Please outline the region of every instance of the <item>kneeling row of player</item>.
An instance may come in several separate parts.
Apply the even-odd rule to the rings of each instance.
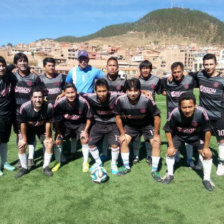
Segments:
[[[143,135],[145,140],[150,142],[152,146],[152,176],[157,182],[170,183],[173,179],[173,175],[174,157],[179,147],[184,143],[188,143],[194,146],[198,149],[203,167],[204,173],[203,183],[206,189],[213,190],[214,186],[210,179],[212,163],[211,154],[209,147],[211,133],[209,125],[209,120],[206,112],[203,108],[196,106],[194,94],[190,93],[185,93],[181,95],[179,102],[179,107],[172,111],[164,128],[169,146],[167,150],[166,162],[168,171],[164,178],[161,178],[157,171],[160,158],[160,145],[161,141],[159,132],[160,128],[160,111],[157,107],[154,101],[142,94],[139,80],[134,78],[126,81],[125,86],[126,94],[112,93],[108,92],[108,84],[106,80],[102,79],[97,80],[95,86],[95,93],[91,94],[86,94],[82,96],[77,93],[76,88],[73,83],[67,83],[64,90],[65,96],[56,102],[54,106],[45,102],[43,98],[43,91],[39,86],[33,89],[31,95],[31,100],[20,107],[20,136],[18,145],[19,153],[19,157],[22,167],[15,177],[20,177],[28,172],[27,167],[27,158],[25,152],[26,145],[32,142],[36,134],[44,144],[45,149],[43,170],[46,175],[51,176],[53,171],[48,167],[52,156],[53,141],[51,137],[51,124],[54,120],[56,134],[55,137],[55,156],[57,163],[53,170],[56,171],[60,166],[63,139],[76,138],[81,140],[83,156],[83,172],[88,172],[89,168],[88,159],[90,152],[96,163],[89,169],[93,169],[96,166],[103,166],[97,148],[97,144],[107,133],[109,145],[111,146],[111,166],[112,174],[118,175],[122,175],[130,172],[129,157],[129,144],[133,138]],[[117,166],[117,161],[120,151],[125,169],[119,170]]]

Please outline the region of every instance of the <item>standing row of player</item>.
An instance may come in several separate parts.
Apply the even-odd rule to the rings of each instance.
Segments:
[[[152,65],[149,61],[145,61],[140,64],[140,74],[139,81],[134,80],[126,82],[126,91],[127,95],[121,96],[118,101],[119,92],[125,91],[124,84],[125,80],[120,79],[118,75],[118,61],[114,58],[110,58],[107,63],[108,74],[106,76],[99,70],[88,65],[89,59],[86,51],[80,51],[78,57],[79,65],[71,70],[66,78],[66,82],[71,82],[75,84],[75,87],[66,88],[64,92],[65,96],[55,104],[55,111],[59,111],[55,124],[56,136],[55,157],[58,162],[53,169],[54,172],[60,167],[61,157],[61,143],[62,137],[67,138],[76,138],[81,135],[82,149],[84,157],[83,171],[88,171],[88,156],[89,148],[93,157],[96,161],[96,165],[102,165],[97,147],[98,140],[107,132],[116,137],[115,142],[109,135],[109,141],[112,151],[112,164],[111,162],[112,173],[117,174],[121,173],[117,168],[116,161],[119,154],[119,143],[118,139],[119,133],[115,133],[115,111],[114,110],[115,100],[119,112],[119,102],[123,100],[125,105],[137,96],[138,99],[143,98],[153,103],[149,98],[142,95],[151,93],[154,97],[155,92],[166,94],[167,104],[167,114],[171,113],[172,109],[178,106],[178,101],[182,93],[187,92],[192,92],[194,87],[199,87],[200,93],[200,105],[205,108],[212,124],[212,129],[219,143],[219,155],[220,161],[217,171],[217,175],[224,175],[224,147],[223,140],[224,136],[223,123],[223,79],[220,74],[215,71],[216,59],[214,55],[209,54],[204,57],[203,62],[205,69],[201,72],[184,76],[182,63],[175,63],[171,66],[172,76],[168,79],[160,80],[158,77],[151,75]],[[3,127],[8,127],[7,118],[11,117],[11,110],[9,102],[10,97],[14,98],[16,107],[15,122],[14,128],[17,133],[21,133],[18,146],[19,150],[19,158],[21,162],[22,168],[16,176],[19,177],[28,172],[28,169],[34,165],[33,160],[35,141],[34,134],[41,136],[42,132],[36,131],[32,134],[33,127],[41,127],[41,118],[45,117],[38,112],[38,105],[46,104],[40,102],[41,97],[36,95],[38,91],[33,93],[32,97],[30,102],[21,107],[22,104],[29,101],[29,94],[32,87],[44,84],[48,92],[48,99],[52,104],[61,93],[65,82],[65,76],[55,73],[55,63],[54,59],[50,58],[44,60],[45,74],[40,76],[30,73],[28,66],[28,58],[23,54],[15,54],[14,63],[18,69],[12,74],[3,70],[6,65],[4,59],[1,59],[0,68],[3,68],[1,73],[2,93],[2,112],[1,120]],[[135,103],[128,106],[135,111],[132,115],[132,110],[122,109],[129,112],[123,116],[117,112],[116,120],[121,136],[121,155],[124,162],[125,168],[122,173],[126,173],[130,171],[129,161],[128,144],[132,138],[137,140],[141,134],[145,134],[146,140],[150,139],[152,149],[152,158],[152,172],[154,179],[161,180],[157,172],[159,157],[159,146],[160,140],[158,123],[160,119],[158,110],[152,111],[144,121],[143,118],[149,108],[145,108],[141,104],[141,108],[137,108]],[[66,111],[66,104],[69,100],[69,94],[71,101],[72,95],[75,100],[79,95],[82,102],[87,102],[92,109],[92,115],[85,118],[88,122],[82,128],[77,121],[82,120],[82,116],[70,108],[68,103]],[[53,141],[49,133],[45,140],[44,169],[45,174],[52,175],[51,169],[48,166],[51,158]],[[93,92],[94,79],[102,78],[103,76],[109,83],[96,85],[94,94],[88,94],[81,97],[80,94]],[[1,137],[1,152],[5,152],[4,148],[11,132],[4,130]],[[142,127],[140,121],[153,125],[146,135],[138,126]],[[23,138],[24,134],[24,130],[31,125],[29,141]],[[26,160],[26,155],[23,150],[28,142],[29,146],[29,152],[28,163]],[[2,165],[7,169],[6,157],[4,153],[1,153],[2,159]],[[89,140],[88,133],[92,116],[94,116],[95,122],[91,129]],[[125,121],[126,126],[125,130],[131,138],[124,135],[124,129],[121,123]],[[193,166],[191,153],[189,153],[188,160],[189,164]],[[11,85],[13,89],[13,96],[8,92]],[[170,182],[167,179],[172,179],[172,171],[169,175],[165,182]],[[49,115],[47,123],[51,123],[52,115]],[[32,117],[31,109],[34,109],[34,113],[35,119]],[[141,83],[141,92],[144,93],[139,95],[140,88],[138,83]],[[45,131],[49,130],[49,124],[45,126]],[[67,118],[69,125],[63,125]],[[116,92],[109,95],[108,90]],[[191,144],[187,146],[192,151]],[[48,106],[49,114],[52,109]],[[31,116],[28,120],[23,117]],[[129,126],[137,130],[128,129]],[[111,102],[107,101],[112,96]],[[38,122],[34,126],[32,122]],[[23,112],[27,116],[22,116]],[[68,90],[71,92],[66,95]],[[57,127],[63,127],[61,130]],[[35,120],[38,116],[39,120]],[[100,79],[99,83],[103,81]]]

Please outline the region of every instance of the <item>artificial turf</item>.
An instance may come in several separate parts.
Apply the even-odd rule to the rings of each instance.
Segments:
[[[103,223],[132,224],[137,223],[141,224],[146,223],[204,223],[223,223],[224,217],[223,207],[224,183],[224,177],[220,177],[216,176],[215,172],[217,164],[217,144],[213,137],[210,145],[213,149],[213,160],[212,179],[216,186],[215,190],[212,192],[205,190],[201,182],[201,172],[197,173],[186,166],[184,158],[181,163],[182,165],[176,169],[174,182],[168,185],[155,182],[150,175],[150,168],[146,163],[144,156],[144,148],[142,146],[141,161],[132,167],[132,172],[122,177],[114,176],[110,173],[110,161],[105,162],[105,167],[108,171],[109,181],[103,184],[96,184],[91,181],[89,173],[81,173],[82,161],[80,149],[76,159],[66,164],[52,177],[47,177],[43,175],[41,165],[42,160],[41,157],[42,152],[41,145],[38,143],[36,154],[37,169],[33,170],[28,174],[19,179],[14,178],[15,172],[4,171],[5,175],[0,178],[0,224],[35,224],[42,223],[47,224],[82,223]],[[14,163],[17,161],[17,152],[15,144],[15,135],[12,134],[9,144],[9,150],[8,161]],[[161,127],[162,145],[162,157],[160,174],[164,175],[166,170],[165,161],[166,140]],[[162,112],[162,128],[166,119],[165,97],[161,96],[157,96],[157,103]]]

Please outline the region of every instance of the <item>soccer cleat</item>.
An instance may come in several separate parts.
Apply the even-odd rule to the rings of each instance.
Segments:
[[[28,159],[27,164],[28,170],[31,170],[34,166],[35,168],[35,164],[33,159]]]
[[[167,184],[169,184],[172,180],[173,182],[174,176],[173,175],[169,175],[167,172],[166,174],[162,179],[162,183]]]
[[[203,180],[202,182],[205,188],[209,191],[213,191],[215,187],[214,183],[210,180]]]
[[[116,164],[112,164],[111,167],[111,171],[113,175],[118,175],[119,173],[119,172],[118,168]]]
[[[15,166],[15,169],[21,169],[22,168],[20,160],[19,159]]]
[[[17,173],[16,172],[15,178],[19,178],[28,173],[29,172],[28,169],[26,169],[22,167]]]
[[[53,173],[49,166],[48,166],[44,168],[43,169],[43,173],[47,176],[53,176]]]
[[[14,171],[15,169],[15,167],[11,165],[7,162],[5,162],[4,167],[5,170],[10,171]]]
[[[4,174],[0,169],[0,176],[3,176]]]
[[[217,169],[216,174],[219,176],[223,176],[224,174],[224,164],[223,163],[219,163]]]
[[[152,171],[151,174],[153,178],[156,182],[161,182],[162,180],[159,173],[156,171]]]
[[[82,172],[88,172],[89,170],[89,163],[88,162],[84,162],[82,168]]]
[[[147,156],[146,161],[150,167],[151,165],[152,167],[152,160],[151,156]]]
[[[59,169],[61,165],[61,163],[60,162],[56,162],[53,168],[52,167],[52,172],[57,172]]]
[[[103,164],[102,163],[98,164],[99,163],[94,163],[90,168],[89,170],[90,172],[94,170],[95,168],[99,167],[103,167]]]
[[[133,165],[139,162],[139,157],[137,156],[135,156],[133,160]]]
[[[129,167],[122,167],[119,171],[117,175],[120,176],[126,175],[126,174],[131,172],[131,168]]]

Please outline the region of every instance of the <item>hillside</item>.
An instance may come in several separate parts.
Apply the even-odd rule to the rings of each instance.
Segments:
[[[146,37],[148,37],[153,40],[168,39],[172,41],[172,39],[178,39],[180,42],[182,38],[190,40],[200,44],[206,43],[213,44],[217,44],[224,45],[224,23],[216,18],[197,10],[184,9],[180,8],[173,8],[169,9],[163,9],[154,11],[149,13],[142,18],[137,21],[133,23],[127,23],[115,25],[108,26],[104,28],[93,34],[77,38],[78,37],[68,36],[61,37],[56,39],[56,41],[71,42],[80,42],[92,40],[98,38],[112,37],[125,34],[129,32],[144,32]]]

